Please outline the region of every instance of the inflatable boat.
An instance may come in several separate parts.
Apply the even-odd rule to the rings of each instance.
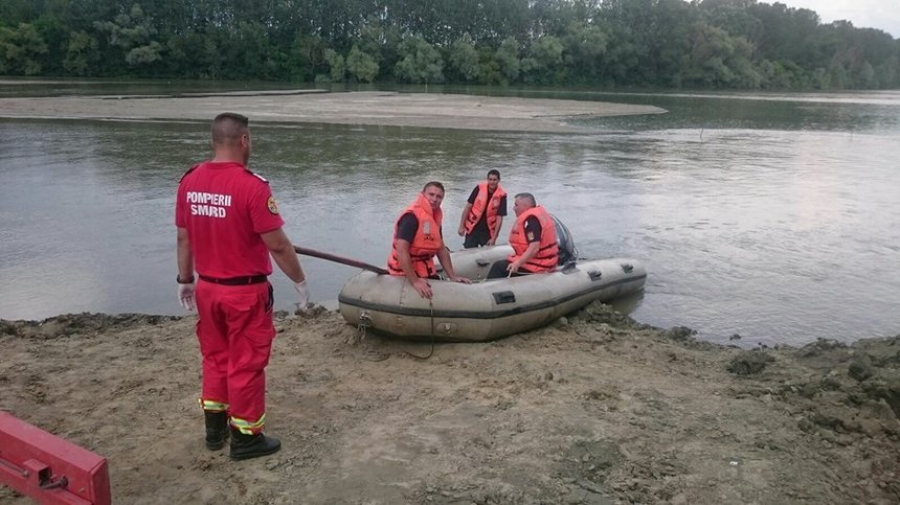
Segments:
[[[471,249],[450,253],[456,274],[472,279],[472,285],[448,281],[430,281],[433,293],[432,300],[422,298],[405,277],[385,275],[365,271],[352,278],[343,286],[338,299],[340,312],[348,323],[391,336],[408,339],[466,342],[487,341],[543,326],[596,300],[608,301],[642,290],[646,279],[646,269],[635,259],[611,259],[570,261],[555,272],[508,278],[484,280],[493,263],[512,253],[512,248],[508,245]]]

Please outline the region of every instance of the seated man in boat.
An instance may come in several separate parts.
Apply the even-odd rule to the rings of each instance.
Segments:
[[[550,214],[542,207],[537,205],[533,195],[529,193],[516,194],[513,208],[517,217],[509,237],[509,242],[515,252],[505,260],[495,262],[488,274],[486,279],[551,272],[556,270],[559,259],[559,248],[554,220]]]
[[[486,181],[481,182],[474,188],[462,213],[458,234],[465,237],[463,248],[467,249],[484,246],[492,246],[496,244],[503,221],[503,217],[507,215],[507,196],[505,190],[499,186],[500,174],[498,170],[493,169],[488,172]]]
[[[467,283],[471,282],[466,278],[456,276],[453,269],[450,255],[442,240],[442,214],[441,205],[445,191],[441,182],[428,182],[417,198],[399,217],[396,224],[391,255],[388,260],[388,270],[391,275],[405,276],[420,295],[424,298],[431,298],[433,294],[428,279],[440,279],[435,270],[434,256],[437,255],[448,278],[453,281]]]

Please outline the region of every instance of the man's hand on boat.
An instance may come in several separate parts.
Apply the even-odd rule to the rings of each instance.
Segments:
[[[507,266],[507,272],[509,273],[509,277],[517,273],[520,267],[520,263],[518,259],[517,261],[510,262]]]
[[[424,298],[428,299],[432,298],[433,294],[429,280],[425,278],[419,278],[414,282],[412,284],[414,289]],[[471,284],[471,280],[468,278],[454,275],[448,279],[449,281],[467,284]]]
[[[428,299],[432,298],[433,293],[432,292],[430,284],[426,278],[419,277],[412,284],[413,288],[424,298]]]

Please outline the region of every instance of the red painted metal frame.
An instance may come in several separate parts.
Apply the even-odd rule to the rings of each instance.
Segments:
[[[32,498],[43,504],[62,505],[109,505],[111,501],[108,466],[105,458],[20,420],[5,412],[0,411],[0,483],[7,485],[16,491]]]

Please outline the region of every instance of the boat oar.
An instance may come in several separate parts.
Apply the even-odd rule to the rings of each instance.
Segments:
[[[315,257],[346,265],[360,268],[374,272],[381,275],[385,275],[389,273],[386,269],[360,261],[335,255],[332,254],[298,246],[294,246],[295,253]]]

